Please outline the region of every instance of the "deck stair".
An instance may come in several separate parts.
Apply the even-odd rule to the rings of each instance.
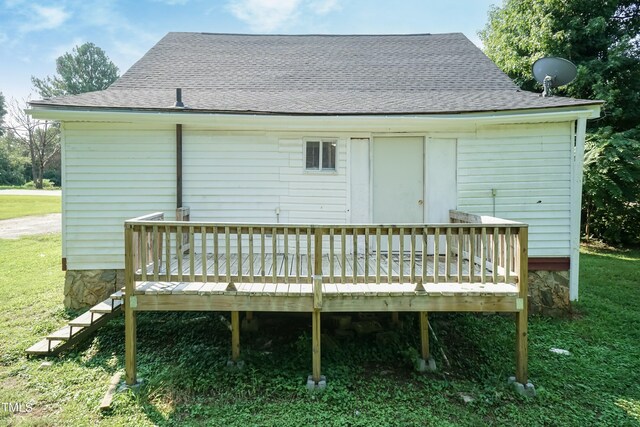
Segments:
[[[68,324],[58,330],[51,333],[37,343],[25,350],[28,355],[45,356],[52,356],[72,347],[85,339],[93,332],[105,324],[112,318],[119,314],[122,309],[122,292],[118,291],[105,300],[97,304],[81,315],[74,319],[68,322]]]

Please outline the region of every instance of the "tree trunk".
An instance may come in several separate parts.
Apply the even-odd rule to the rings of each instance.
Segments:
[[[35,188],[38,189],[42,189],[43,187],[43,182],[44,166],[41,161],[38,164],[37,173],[37,177],[34,178]]]
[[[33,132],[30,130],[28,144],[31,161],[32,176],[32,180],[37,189],[42,187],[42,185],[38,186],[38,167],[39,163],[34,145],[34,139]]]
[[[590,210],[591,205],[588,201],[586,204],[585,229],[585,239],[588,243],[590,240],[590,228],[591,212],[591,208]]]
[[[38,178],[37,180],[38,174],[38,166],[37,161],[33,155],[31,158],[32,180],[36,187],[37,189],[38,182]]]

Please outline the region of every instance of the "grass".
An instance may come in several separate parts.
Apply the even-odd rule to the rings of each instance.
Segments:
[[[57,213],[61,212],[61,198],[54,196],[39,196],[5,195],[0,195],[0,220],[20,217],[32,215],[42,215],[52,213]]]
[[[311,369],[310,319],[306,316],[261,316],[261,333],[241,336],[245,370],[236,372],[225,369],[230,347],[229,332],[217,313],[139,313],[138,367],[145,384],[138,395],[126,392],[116,395],[112,411],[102,414],[96,409],[112,374],[123,369],[123,318],[118,318],[100,330],[95,336],[72,352],[51,359],[53,366],[40,369],[41,359],[27,359],[21,351],[72,316],[61,306],[63,275],[59,268],[60,236],[52,235],[0,242],[0,369],[0,402],[25,402],[34,406],[31,413],[13,414],[0,410],[0,424],[17,425],[196,426],[203,425],[248,426],[252,425],[279,426],[318,425],[356,426],[383,425],[546,425],[579,426],[587,425],[640,426],[640,253],[636,251],[584,250],[581,266],[581,300],[572,319],[530,318],[530,374],[539,394],[532,400],[515,395],[505,383],[514,368],[514,321],[509,315],[433,314],[431,319],[440,343],[431,342],[441,372],[425,375],[414,373],[410,361],[418,349],[417,315],[401,316],[404,326],[381,337],[368,336],[346,339],[333,336],[323,342],[323,372],[329,378],[326,392],[317,395],[304,390],[304,380]],[[570,350],[570,357],[549,352],[552,346]],[[459,393],[471,395],[475,401],[464,404]],[[443,361],[441,350],[451,362],[450,368]]]

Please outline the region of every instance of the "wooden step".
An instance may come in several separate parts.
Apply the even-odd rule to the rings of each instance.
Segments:
[[[94,313],[111,313],[118,307],[122,304],[122,300],[113,300],[109,298],[104,301],[91,308],[90,311]]]
[[[89,326],[106,314],[102,313],[88,311],[83,314],[75,319],[71,320],[68,324],[75,327],[85,327]]]
[[[110,298],[95,306],[85,313],[74,320],[70,321],[68,325],[50,334],[42,340],[25,350],[26,354],[37,356],[52,356],[70,348],[87,338],[93,332],[105,324],[118,313],[122,310],[122,301],[114,301]],[[91,313],[93,313],[93,322],[91,322]],[[72,336],[69,335],[73,332]]]
[[[30,355],[51,355],[56,353],[59,347],[60,347],[66,342],[61,340],[50,340],[45,338],[25,350],[26,353]]]
[[[46,336],[46,340],[57,340],[66,341],[71,339],[75,335],[76,335],[84,329],[83,327],[72,327],[67,325],[60,329]],[[73,335],[70,334],[73,332]]]

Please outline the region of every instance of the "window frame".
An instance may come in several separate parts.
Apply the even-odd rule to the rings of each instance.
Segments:
[[[309,137],[304,139],[303,150],[303,170],[305,173],[316,174],[338,174],[338,151],[339,139],[337,138],[326,137],[318,138]],[[307,148],[310,142],[319,142],[318,168],[307,168]],[[335,144],[334,168],[327,168],[323,166],[323,149],[325,143],[331,144]]]

